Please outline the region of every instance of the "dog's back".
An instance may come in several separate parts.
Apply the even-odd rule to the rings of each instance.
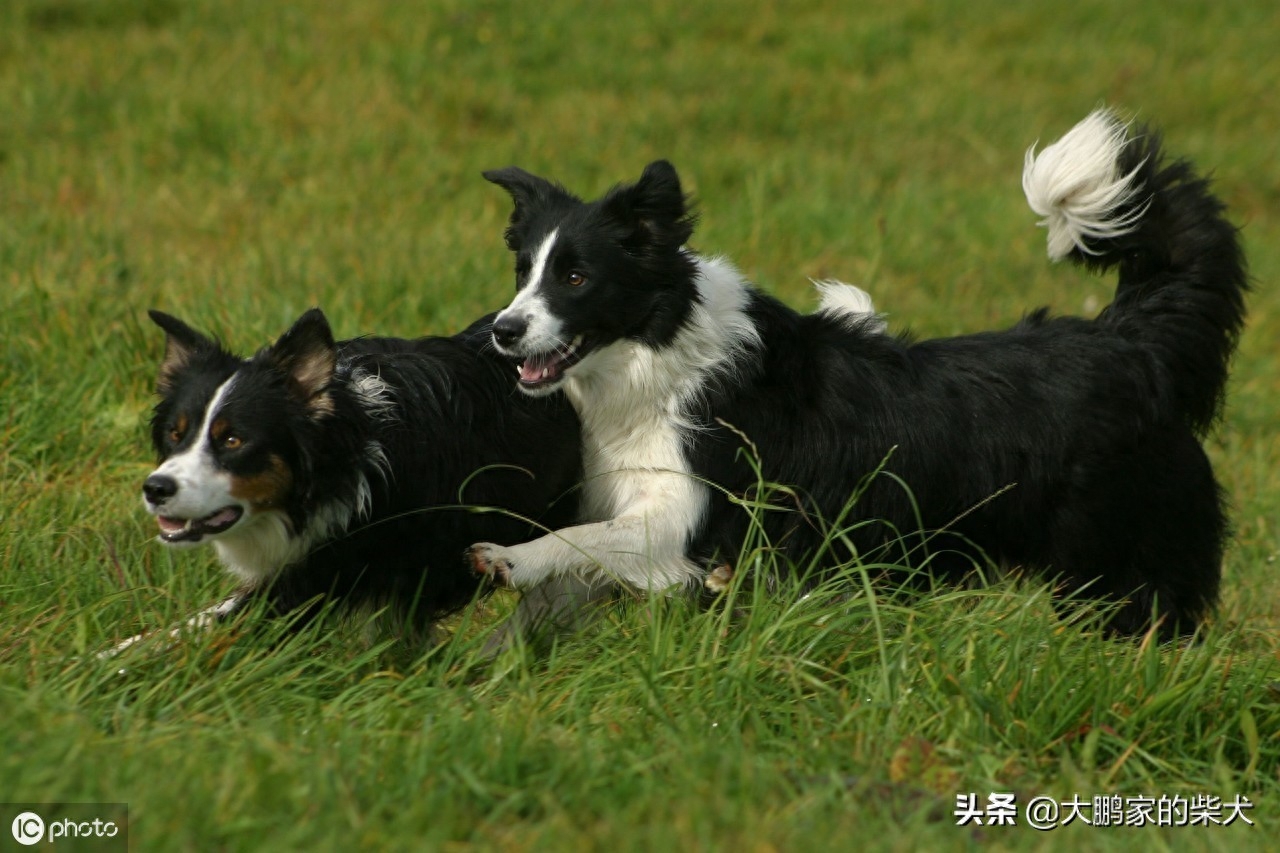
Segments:
[[[539,534],[543,528],[567,525],[576,519],[580,458],[577,418],[563,400],[530,398],[514,393],[510,363],[494,354],[486,336],[492,318],[485,318],[457,336],[413,339],[361,338],[339,343],[340,365],[365,384],[377,377],[387,409],[373,418],[375,439],[385,452],[387,476],[371,482],[372,502],[367,518],[311,553],[305,563],[287,571],[273,584],[272,599],[289,611],[319,593],[332,593],[354,602],[411,611],[430,621],[469,602],[477,592],[477,578],[464,567],[463,551],[478,538],[514,543]]]
[[[762,519],[769,542],[805,571],[850,558],[927,566],[936,575],[962,575],[990,559],[1007,566],[1033,566],[1060,578],[1066,587],[1128,601],[1113,624],[1122,631],[1139,631],[1156,611],[1187,630],[1216,602],[1227,523],[1210,465],[1198,440],[1219,412],[1231,353],[1242,324],[1246,275],[1234,228],[1222,217],[1222,205],[1184,162],[1165,166],[1152,135],[1126,144],[1123,128],[1106,114],[1092,116],[1063,141],[1027,163],[1027,195],[1050,226],[1051,253],[1098,268],[1121,267],[1116,299],[1095,322],[1034,312],[1012,330],[916,343],[845,325],[824,314],[801,316],[763,294],[754,294],[750,312],[764,345],[742,361],[742,382],[712,398],[707,410],[757,442],[762,475],[772,483],[800,485],[799,495]],[[744,462],[737,433],[711,421],[694,436],[693,469],[736,491],[750,488],[758,472]],[[717,499],[693,547],[702,559],[735,553],[749,527],[741,508]],[[885,473],[859,484],[883,459]]]

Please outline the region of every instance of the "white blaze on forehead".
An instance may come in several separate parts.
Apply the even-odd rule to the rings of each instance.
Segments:
[[[563,327],[562,320],[553,315],[541,291],[542,281],[558,236],[558,229],[553,229],[536,249],[530,271],[524,287],[518,292],[510,305],[500,313],[498,319],[515,315],[525,321],[527,328],[521,347],[527,352],[538,352],[547,350],[564,343],[561,339]]]
[[[543,301],[538,290],[558,234],[558,229],[555,229],[545,238],[536,251],[525,286],[518,292],[510,305],[502,313],[512,312],[525,316],[536,310],[534,306],[540,306]]]
[[[540,283],[553,247],[558,236],[558,229],[553,229],[549,235],[545,238],[535,253],[526,290],[534,288]]]
[[[236,502],[230,495],[230,475],[215,466],[209,444],[210,427],[234,383],[234,374],[214,392],[206,408],[197,436],[184,451],[167,459],[152,473],[172,477],[178,485],[177,493],[163,504],[163,515],[177,517],[201,517]]]

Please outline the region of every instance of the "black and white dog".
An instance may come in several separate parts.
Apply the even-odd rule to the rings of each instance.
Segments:
[[[1049,254],[1099,270],[1119,268],[1115,301],[1093,321],[1033,312],[1010,330],[919,342],[882,334],[857,300],[845,311],[835,290],[818,313],[804,317],[751,287],[729,263],[687,249],[694,224],[675,170],[666,161],[650,164],[639,179],[586,204],[562,187],[513,167],[485,174],[515,200],[505,242],[515,254],[517,295],[494,323],[495,344],[519,365],[519,387],[532,396],[563,389],[583,422],[585,523],[520,545],[476,544],[468,553],[475,569],[501,583],[528,589],[566,573],[652,590],[721,580],[707,570],[735,562],[748,529],[748,515],[724,493],[752,497],[758,476],[742,450],[754,444],[764,480],[791,487],[789,503],[764,514],[769,542],[796,571],[820,573],[854,558],[925,566],[936,576],[956,578],[988,564],[1036,569],[1060,581],[1063,589],[1123,602],[1112,624],[1120,632],[1141,632],[1158,619],[1163,635],[1193,629],[1216,603],[1227,524],[1219,489],[1200,441],[1220,413],[1231,354],[1242,327],[1247,276],[1237,237],[1219,202],[1185,162],[1162,163],[1158,138],[1146,132],[1132,137],[1111,112],[1097,111],[1040,154],[1028,151],[1023,179],[1027,199],[1048,228]],[[888,476],[866,478],[887,458]],[[850,516],[846,506],[861,484],[864,488]]]
[[[256,596],[266,596],[271,611],[304,622],[326,602],[380,609],[408,629],[429,629],[433,621],[471,601],[479,582],[458,555],[478,537],[513,543],[576,518],[580,463],[577,419],[564,401],[526,398],[512,392],[509,362],[492,351],[488,317],[456,336],[404,339],[369,337],[335,342],[324,314],[315,308],[303,315],[284,335],[249,359],[242,359],[174,317],[153,310],[151,317],[167,335],[151,432],[161,463],[143,482],[144,504],[159,525],[159,540],[174,547],[211,543],[225,567],[243,582],[241,591],[189,621],[194,628],[232,615]]]

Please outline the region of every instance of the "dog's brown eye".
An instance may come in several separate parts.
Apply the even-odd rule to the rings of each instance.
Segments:
[[[222,444],[225,449],[232,450],[237,449],[243,445],[243,440],[235,434],[228,434],[222,439]]]
[[[581,286],[586,283],[586,278],[583,274],[576,272],[572,272],[567,275],[566,281],[570,286],[577,287]]]
[[[176,428],[172,428],[168,434],[168,438],[172,443],[176,444],[180,442],[183,436],[182,432]]]

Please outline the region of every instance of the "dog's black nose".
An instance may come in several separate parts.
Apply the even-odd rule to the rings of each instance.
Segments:
[[[144,496],[148,502],[158,505],[163,503],[178,492],[178,484],[173,478],[165,475],[153,474],[146,479],[143,485]]]
[[[500,347],[509,347],[518,343],[528,330],[528,319],[520,316],[504,315],[498,317],[493,326],[494,339]]]

